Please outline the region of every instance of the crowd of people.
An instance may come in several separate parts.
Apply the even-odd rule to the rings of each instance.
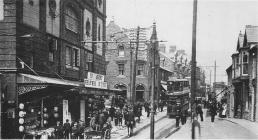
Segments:
[[[149,118],[151,109],[150,102],[137,102],[133,104],[127,103],[126,99],[122,97],[113,97],[111,100],[111,106],[107,106],[104,102],[105,102],[103,98],[99,98],[98,103],[95,101],[91,101],[93,106],[89,105],[90,110],[88,119],[84,122],[79,120],[80,121],[75,121],[69,122],[68,118],[64,124],[57,122],[55,129],[55,138],[58,139],[62,138],[67,139],[71,138],[74,139],[78,139],[84,138],[85,132],[95,131],[102,132],[102,136],[106,135],[105,133],[107,129],[110,137],[111,129],[113,128],[112,124],[116,126],[117,128],[122,129],[127,126],[128,132],[128,136],[131,136],[133,132],[133,128],[136,127],[136,123],[140,123],[143,109],[144,108],[146,113]],[[155,103],[154,108],[154,112],[156,113],[159,104],[159,110],[163,112],[164,103],[160,102],[161,103]]]

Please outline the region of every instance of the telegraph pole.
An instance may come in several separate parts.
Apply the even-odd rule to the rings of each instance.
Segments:
[[[197,0],[194,0],[193,7],[193,22],[192,29],[193,27],[192,34],[192,57],[191,74],[191,111],[192,121],[193,119],[193,113],[195,110],[195,104],[194,106],[196,87],[196,33],[197,17]]]
[[[133,70],[132,81],[133,79],[132,84],[132,93],[131,91],[132,97],[132,104],[134,104],[135,98],[136,95],[134,94],[136,94],[135,91],[136,78],[136,74],[137,60],[138,53],[139,43],[139,36],[140,28],[138,25],[137,29],[136,40],[136,47],[135,58],[133,68]]]
[[[213,84],[214,86],[216,82],[216,61],[215,59],[214,70],[214,84]],[[215,88],[215,86],[213,87],[214,93],[216,91]]]
[[[132,96],[133,90],[132,81],[133,79],[131,75],[133,75],[133,69],[132,71],[133,67],[133,55],[132,57],[133,53],[133,50],[131,45],[132,45],[130,41],[130,95],[129,102],[132,103]]]

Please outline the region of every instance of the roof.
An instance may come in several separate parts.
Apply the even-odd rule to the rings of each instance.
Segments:
[[[258,41],[258,26],[248,25],[246,25],[245,33],[246,37],[245,35],[247,43],[257,43]]]
[[[244,34],[243,34],[240,32],[238,37],[237,50],[241,48],[243,48],[244,38]]]
[[[226,70],[226,71],[228,74],[231,70],[232,72],[232,65],[230,65]]]

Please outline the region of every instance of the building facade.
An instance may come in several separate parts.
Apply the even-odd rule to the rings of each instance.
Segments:
[[[234,87],[234,116],[240,118],[246,119],[252,121],[256,121],[257,119],[256,115],[257,111],[256,103],[257,101],[257,93],[256,89],[257,85],[256,86],[257,78],[257,65],[256,50],[258,41],[257,36],[258,38],[258,28],[257,26],[247,25],[245,28],[245,33],[243,34],[240,32],[238,39],[237,46],[237,53],[232,54],[232,83]]]
[[[151,73],[150,69],[151,57],[152,56],[151,51],[151,47],[149,44],[141,43],[139,44],[139,48],[137,57],[136,68],[136,82],[135,91],[136,89],[135,95],[131,94],[130,86],[132,75],[131,69],[135,63],[135,53],[136,43],[130,43],[130,41],[134,42],[135,38],[136,30],[122,29],[117,25],[112,20],[107,26],[106,31],[107,29],[107,40],[118,42],[116,43],[109,43],[107,47],[106,53],[107,69],[107,79],[109,82],[109,88],[115,88],[119,89],[123,91],[122,96],[127,97],[128,100],[131,100],[132,96],[135,97],[134,101],[149,101],[151,94]],[[166,81],[168,74],[166,73],[172,73],[173,64],[171,66],[172,61],[166,56],[161,53],[156,53],[156,60],[155,64],[157,65],[157,77],[156,83],[158,91],[161,91],[160,77],[164,78],[163,79],[163,84],[166,85]],[[139,41],[145,41],[149,40],[148,35],[148,31],[141,31],[139,37]],[[155,97],[156,99],[160,98],[158,92]],[[163,91],[167,89],[162,89]],[[159,64],[162,63],[162,66]]]
[[[87,98],[82,94],[94,93],[98,92],[93,88],[86,88],[84,80],[88,78],[89,72],[93,72],[104,76],[106,72],[105,59],[105,44],[101,43],[92,43],[92,41],[100,41],[105,40],[106,8],[106,0],[83,0],[79,1],[69,0],[3,0],[3,9],[4,17],[0,21],[0,70],[2,74],[1,81],[1,88],[3,100],[3,111],[7,114],[0,120],[3,122],[2,129],[3,138],[17,138],[17,135],[13,135],[14,128],[20,129],[18,121],[17,108],[19,104],[23,103],[28,112],[37,111],[43,115],[43,110],[33,106],[41,105],[45,105],[44,110],[52,110],[55,106],[59,109],[60,120],[63,122],[65,114],[69,120],[84,120],[88,117],[85,114]],[[49,125],[56,118],[45,122],[40,122],[42,127]],[[41,99],[41,103],[38,103],[37,99]],[[66,108],[68,113],[64,114]],[[25,124],[30,120],[25,120]],[[104,79],[103,80],[98,82],[103,83]],[[102,90],[103,93],[108,91]],[[63,106],[67,103],[67,107]]]

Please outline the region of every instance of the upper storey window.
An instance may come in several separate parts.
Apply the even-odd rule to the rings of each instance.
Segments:
[[[124,57],[124,52],[125,54],[124,50],[124,47],[123,46],[119,46],[118,49],[118,56],[120,57]]]
[[[68,7],[65,11],[65,27],[70,30],[76,33],[78,33],[78,20],[77,15],[76,15],[74,10],[72,8]]]

